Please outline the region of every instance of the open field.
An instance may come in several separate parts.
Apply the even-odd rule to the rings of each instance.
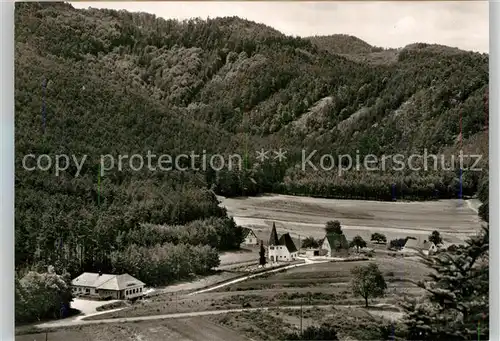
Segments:
[[[219,255],[220,261],[220,265],[218,269],[229,269],[235,266],[238,266],[244,264],[258,263],[259,257],[259,247],[244,246],[241,250],[229,252],[223,252]]]
[[[267,307],[288,306],[304,304],[317,305],[363,305],[363,299],[353,296],[350,289],[351,269],[360,265],[365,265],[372,261],[377,263],[383,273],[388,285],[386,296],[371,301],[372,304],[384,303],[395,305],[403,295],[418,295],[423,291],[412,282],[421,280],[431,271],[415,259],[390,257],[385,254],[370,261],[342,262],[331,262],[306,265],[284,271],[253,278],[212,291],[193,295],[166,293],[138,302],[126,309],[88,318],[92,320],[107,318],[117,318],[203,311],[218,309],[236,309],[244,307]]]
[[[334,327],[338,334],[340,340],[386,340],[388,335],[384,334],[384,330],[395,330],[397,336],[399,327],[400,328],[398,324],[377,316],[376,311],[358,307],[322,307],[320,308],[307,308],[302,310],[302,327],[305,328],[312,325],[318,325],[324,322]],[[292,332],[296,332],[300,330],[300,319],[301,311],[296,309],[279,309],[281,310],[257,311],[214,315],[207,318],[219,324],[240,332],[246,336],[255,340],[277,340],[282,339],[285,334]]]
[[[388,283],[388,289],[385,297],[370,301],[370,309],[363,308],[363,299],[353,296],[350,290],[350,270],[356,266],[366,264],[370,261],[344,262],[333,262],[310,264],[233,284],[215,291],[191,295],[183,293],[166,293],[137,302],[125,310],[115,311],[85,319],[81,322],[110,323],[108,328],[101,325],[73,327],[52,333],[49,340],[57,340],[69,339],[78,341],[83,340],[201,340],[202,336],[197,333],[202,328],[207,328],[209,335],[202,331],[205,339],[222,340],[242,340],[246,337],[256,340],[276,340],[284,334],[297,329],[299,307],[304,306],[304,326],[324,321],[333,324],[341,336],[341,340],[348,340],[353,337],[358,340],[375,340],[381,335],[380,327],[392,324],[403,315],[394,308],[403,295],[415,295],[421,292],[411,281],[421,280],[429,270],[413,258],[391,257],[385,253],[370,260],[377,263]],[[36,334],[31,340],[44,340],[44,334]],[[209,328],[204,325],[210,320],[219,326]],[[133,338],[120,337],[126,333],[137,337]],[[161,319],[163,314],[174,314],[166,317],[169,321]],[[128,318],[124,320],[102,320],[115,318]],[[152,321],[134,321],[134,319],[147,319]],[[236,312],[228,312],[227,309],[236,309]],[[196,314],[211,314],[202,317]],[[239,338],[229,334],[237,333]],[[176,317],[177,313],[186,313]],[[242,308],[251,310],[241,311]],[[216,311],[218,316],[212,315]]]
[[[224,271],[221,270],[213,274],[205,276],[201,276],[194,279],[182,281],[168,286],[155,288],[151,291],[150,296],[154,296],[159,294],[168,293],[183,292],[187,292],[200,289],[236,278],[243,274],[236,271],[232,272]]]
[[[459,242],[479,230],[481,224],[477,212],[473,209],[474,203],[470,204],[465,200],[442,200],[427,202],[386,202],[355,200],[341,200],[279,195],[265,195],[257,197],[229,198],[219,197],[221,204],[227,208],[228,212],[235,220],[237,224],[254,229],[258,237],[267,242],[273,221],[275,221],[278,233],[289,232],[296,238],[310,236],[317,238],[323,237],[325,223],[330,220],[339,220],[348,239],[352,238],[359,233],[365,240],[369,240],[371,233],[378,232],[385,234],[388,240],[409,236],[420,237],[429,235],[433,230],[438,230],[447,242]]]
[[[201,317],[193,317],[195,318],[176,319],[153,321],[147,321],[73,327],[47,333],[47,340],[45,332],[41,333],[20,335],[16,336],[16,341],[98,341],[189,341],[224,340],[249,341],[246,337],[223,326],[212,323],[208,319]]]
[[[313,264],[288,270],[288,271],[267,276],[252,279],[223,288],[217,291],[229,291],[246,292],[254,290],[275,289],[282,289],[296,288],[316,289],[324,293],[337,292],[349,289],[349,283],[351,279],[351,275],[350,271],[357,266],[365,265],[371,262],[375,262],[384,275],[389,287],[389,292],[396,294],[402,294],[406,292],[414,292],[415,285],[411,282],[422,280],[431,271],[416,259],[405,257],[391,257],[384,255],[373,260],[366,261],[344,262],[332,262]]]

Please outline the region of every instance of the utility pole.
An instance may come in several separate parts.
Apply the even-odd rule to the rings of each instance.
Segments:
[[[303,330],[303,297],[301,297],[300,310],[300,333],[302,336]]]

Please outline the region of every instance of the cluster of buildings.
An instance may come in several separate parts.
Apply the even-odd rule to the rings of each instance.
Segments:
[[[139,280],[128,274],[117,275],[85,272],[76,278],[72,280],[72,291],[74,296],[92,299],[134,299],[143,296],[145,284]],[[274,222],[266,249],[266,257],[270,263],[281,262],[289,262],[298,258],[299,251],[292,238],[288,232],[278,236]],[[318,248],[311,248],[305,249],[305,253],[306,257],[324,256],[327,257],[345,257],[349,255],[349,244],[344,234],[326,234],[324,238],[320,240],[320,244]],[[428,255],[438,250],[438,247],[433,243],[427,240],[413,239],[409,238],[401,251],[404,253],[417,253],[422,251]],[[252,229],[248,228],[244,228],[244,240],[242,245],[251,246],[256,246],[260,245],[260,240]]]
[[[278,236],[274,222],[266,249],[266,256],[269,262],[276,262],[291,261],[297,258],[299,251],[292,238],[288,232]],[[331,257],[348,257],[350,248],[349,243],[344,234],[334,234],[326,234],[320,241],[318,248],[308,248],[304,250],[305,256],[309,258],[318,256]],[[437,251],[438,247],[434,243],[424,239],[418,239],[408,238],[405,245],[401,250],[402,253],[409,254],[422,252],[425,254],[431,254]],[[241,245],[250,246],[256,246],[260,245],[260,240],[251,228],[244,228],[244,241]]]
[[[266,249],[266,256],[269,262],[286,262],[295,260],[298,256],[299,250],[294,241],[289,233],[285,233],[280,236],[278,235],[274,222],[273,225]],[[320,246],[317,248],[309,248],[304,250],[307,257],[321,256],[330,257],[346,257],[349,253],[349,245],[346,237],[342,234],[327,234],[320,242]],[[256,246],[261,244],[254,231],[248,228],[244,228],[244,240],[242,245],[249,246]]]

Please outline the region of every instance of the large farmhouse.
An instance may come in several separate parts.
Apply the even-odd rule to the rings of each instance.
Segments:
[[[115,275],[98,273],[92,273],[86,272],[71,281],[72,291],[75,296],[79,296],[100,299],[105,299],[109,298],[114,299],[127,299],[136,298],[144,295],[144,288],[145,284],[128,274]]]
[[[321,243],[320,250],[324,250],[327,257],[334,257],[339,256],[337,257],[347,256],[349,253],[349,245],[347,240],[344,234],[340,234],[330,233],[332,234],[327,234]]]
[[[298,250],[293,241],[289,233],[283,234],[279,239],[277,234],[275,225],[273,222],[273,227],[271,233],[270,239],[268,245],[268,257],[271,262],[291,261],[297,258],[298,254]]]

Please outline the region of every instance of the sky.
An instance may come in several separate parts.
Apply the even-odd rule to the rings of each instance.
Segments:
[[[233,1],[217,2],[213,1],[199,2],[192,1],[184,2],[70,2],[76,8],[98,8],[121,9],[133,12],[147,12],[166,19],[184,19],[199,17],[203,19],[228,16],[236,16],[270,26],[288,35],[301,36],[341,34],[353,35],[375,46],[395,48],[418,42],[441,44],[479,52],[489,52],[489,34],[488,1],[452,1],[398,2],[394,1],[382,2],[369,1],[357,2],[256,2],[239,2]]]

